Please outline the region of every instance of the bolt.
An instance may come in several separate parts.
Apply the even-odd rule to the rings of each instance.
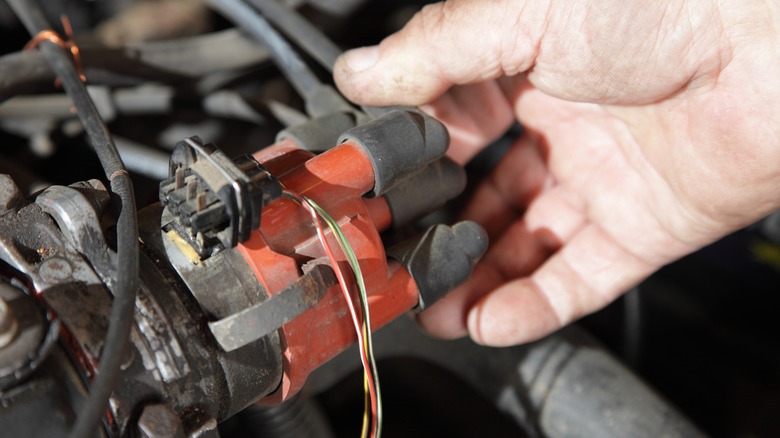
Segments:
[[[88,179],[90,180],[86,181],[89,186],[98,191],[105,192],[106,196],[110,198],[110,195],[108,195],[108,190],[105,185],[101,180],[97,179]]]
[[[94,206],[95,206],[99,216],[101,216],[102,212],[106,211],[112,200],[110,193],[102,181],[95,179],[91,179],[86,182],[93,189],[87,197]]]
[[[144,407],[141,415],[138,421],[138,426],[141,438],[184,438],[184,433],[182,425],[178,416],[167,404],[152,404]]]
[[[73,269],[70,263],[66,259],[59,257],[50,257],[42,262],[38,269],[39,276],[45,281],[50,284],[57,284],[68,281],[72,279]]]
[[[12,342],[18,330],[18,325],[12,310],[6,301],[0,298],[0,348],[4,348]]]

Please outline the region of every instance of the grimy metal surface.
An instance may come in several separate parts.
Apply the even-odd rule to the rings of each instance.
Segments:
[[[316,265],[293,284],[261,303],[256,304],[221,320],[209,323],[209,326],[217,341],[226,351],[232,351],[268,335],[272,333],[318,303],[325,294],[329,288],[337,284],[335,274],[329,266],[321,264]]]

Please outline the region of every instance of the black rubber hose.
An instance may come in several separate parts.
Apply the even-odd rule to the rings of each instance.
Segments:
[[[116,281],[112,290],[114,297],[106,336],[100,360],[100,370],[91,385],[89,398],[78,415],[70,436],[81,437],[94,435],[97,427],[105,412],[109,397],[116,383],[128,342],[133,317],[135,298],[138,285],[139,259],[137,216],[132,183],[109,133],[76,70],[70,54],[54,43],[43,41],[39,48],[57,76],[66,92],[70,96],[109,181],[111,189],[121,199],[121,210],[117,224],[117,254]],[[39,6],[33,0],[7,0],[9,4],[28,31],[33,35],[50,28]]]
[[[310,22],[288,6],[276,0],[246,0],[263,14],[269,21],[275,25],[289,38],[301,47],[311,56],[332,72],[337,57],[341,54],[341,50],[326,36]]]
[[[323,87],[321,82],[284,38],[260,15],[250,6],[239,0],[205,0],[207,4],[246,31],[255,38],[264,43],[275,63],[299,94],[307,100]]]

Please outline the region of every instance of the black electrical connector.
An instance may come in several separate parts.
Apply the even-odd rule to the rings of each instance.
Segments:
[[[177,144],[171,157],[168,179],[160,183],[159,199],[176,219],[171,224],[164,224],[165,228],[173,229],[204,259],[225,248],[231,248],[249,239],[251,231],[259,227],[263,207],[282,196],[282,185],[254,159],[246,154],[232,161],[211,143],[203,144],[198,137],[191,137]]]

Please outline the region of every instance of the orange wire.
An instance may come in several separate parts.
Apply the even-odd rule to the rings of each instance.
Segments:
[[[83,68],[80,56],[80,52],[78,47],[73,40],[73,32],[71,24],[67,16],[63,15],[61,19],[68,40],[64,40],[60,35],[50,29],[42,30],[37,34],[24,46],[23,50],[31,50],[39,46],[41,42],[47,41],[58,46],[64,50],[68,50],[71,54],[78,74],[82,82],[86,82],[86,77]]]

